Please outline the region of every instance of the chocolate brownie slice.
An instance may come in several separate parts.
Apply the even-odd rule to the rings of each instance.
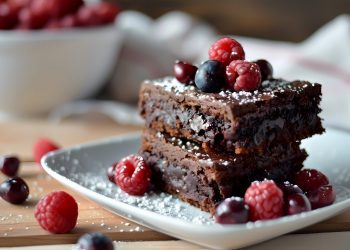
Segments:
[[[203,93],[193,86],[186,86],[180,83],[174,78],[167,77],[162,79],[143,82],[140,93],[140,112],[146,123],[146,127],[169,134],[176,137],[182,137],[200,143],[204,147],[210,147],[239,154],[254,151],[263,151],[272,144],[298,141],[324,131],[318,114],[320,110],[319,106],[321,95],[321,84],[298,81],[289,82],[279,79],[264,81],[260,89],[253,92],[242,92],[222,91],[218,93]]]
[[[305,151],[299,148],[299,143],[283,144],[267,149],[264,154],[260,154],[237,155],[220,152],[220,153],[208,148],[201,148],[199,144],[183,139],[170,136],[147,128],[143,133],[140,152],[151,168],[153,172],[153,182],[157,189],[173,194],[183,200],[210,213],[214,213],[216,204],[226,198],[234,195],[242,196],[252,181],[268,178],[278,181],[282,181],[293,175],[302,168],[302,165],[307,155]]]

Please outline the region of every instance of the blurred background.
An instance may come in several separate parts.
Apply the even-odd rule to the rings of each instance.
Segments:
[[[243,45],[247,60],[266,59],[272,63],[275,77],[290,80],[300,79],[323,84],[323,116],[328,124],[350,128],[350,0],[293,0],[247,0],[243,1],[233,0],[112,0],[70,0],[0,0],[0,29],[4,24],[3,17],[7,12],[6,5],[12,3],[27,3],[17,10],[19,22],[11,29],[21,29],[0,31],[0,119],[4,118],[40,116],[55,120],[60,120],[83,114],[101,113],[110,117],[119,123],[132,124],[140,124],[136,108],[140,83],[146,79],[158,78],[173,74],[173,67],[175,60],[183,60],[197,65],[208,59],[208,50],[212,43],[221,37],[228,36],[237,40]],[[68,3],[75,2],[79,5],[73,11],[57,17],[57,10],[47,3],[54,3],[58,6],[64,2]],[[115,5],[111,15],[111,6],[94,8],[102,2]],[[34,7],[44,10],[44,23],[38,23],[42,18]]]
[[[256,37],[266,39],[279,40],[295,42],[299,42],[305,39],[319,28],[339,15],[342,14],[350,13],[350,0],[335,0],[331,1],[327,0],[281,0],[277,1],[273,0],[219,0],[215,1],[211,0],[150,0],[118,0],[118,3],[125,9],[131,9],[143,12],[153,18],[157,18],[169,11],[177,10],[184,11],[211,24],[222,34],[234,34],[243,36]]]

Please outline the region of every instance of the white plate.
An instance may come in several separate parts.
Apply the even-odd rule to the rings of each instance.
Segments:
[[[163,233],[207,247],[219,249],[231,249],[246,246],[276,237],[321,221],[339,213],[350,206],[350,172],[348,168],[350,164],[349,150],[350,146],[350,134],[329,129],[326,134],[303,141],[303,145],[307,150],[310,156],[305,163],[305,167],[317,168],[324,172],[336,188],[337,196],[336,202],[331,206],[300,214],[267,221],[250,222],[242,225],[224,225],[216,224],[208,214],[186,204],[167,194],[151,194],[140,197],[129,196],[107,180],[105,171],[112,163],[127,155],[138,151],[140,134],[136,134],[112,138],[57,151],[49,154],[43,158],[42,163],[47,173],[60,182],[113,212],[124,217]]]

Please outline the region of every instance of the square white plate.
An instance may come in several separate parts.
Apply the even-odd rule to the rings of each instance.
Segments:
[[[157,194],[151,193],[141,197],[129,196],[107,180],[106,169],[114,162],[129,154],[138,153],[140,134],[134,134],[111,138],[69,148],[50,153],[42,159],[42,164],[47,173],[60,182],[84,196],[98,203],[107,209],[119,215],[163,233],[207,247],[219,249],[231,249],[250,245],[279,236],[324,220],[341,212],[350,206],[350,172],[348,168],[350,164],[349,150],[350,146],[350,134],[329,129],[324,135],[305,140],[302,145],[310,155],[305,163],[306,167],[319,169],[328,176],[332,184],[336,187],[337,197],[336,202],[331,206],[300,214],[267,221],[250,222],[242,225],[222,225],[214,223],[210,215],[179,200],[167,194]]]

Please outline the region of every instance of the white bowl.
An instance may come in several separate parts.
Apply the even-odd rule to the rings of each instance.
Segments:
[[[29,115],[47,112],[55,107],[68,101],[89,96],[97,91],[109,78],[115,65],[121,41],[122,36],[114,25],[98,28],[55,31],[32,31],[28,32],[6,31],[0,31],[0,112],[23,115]]]

